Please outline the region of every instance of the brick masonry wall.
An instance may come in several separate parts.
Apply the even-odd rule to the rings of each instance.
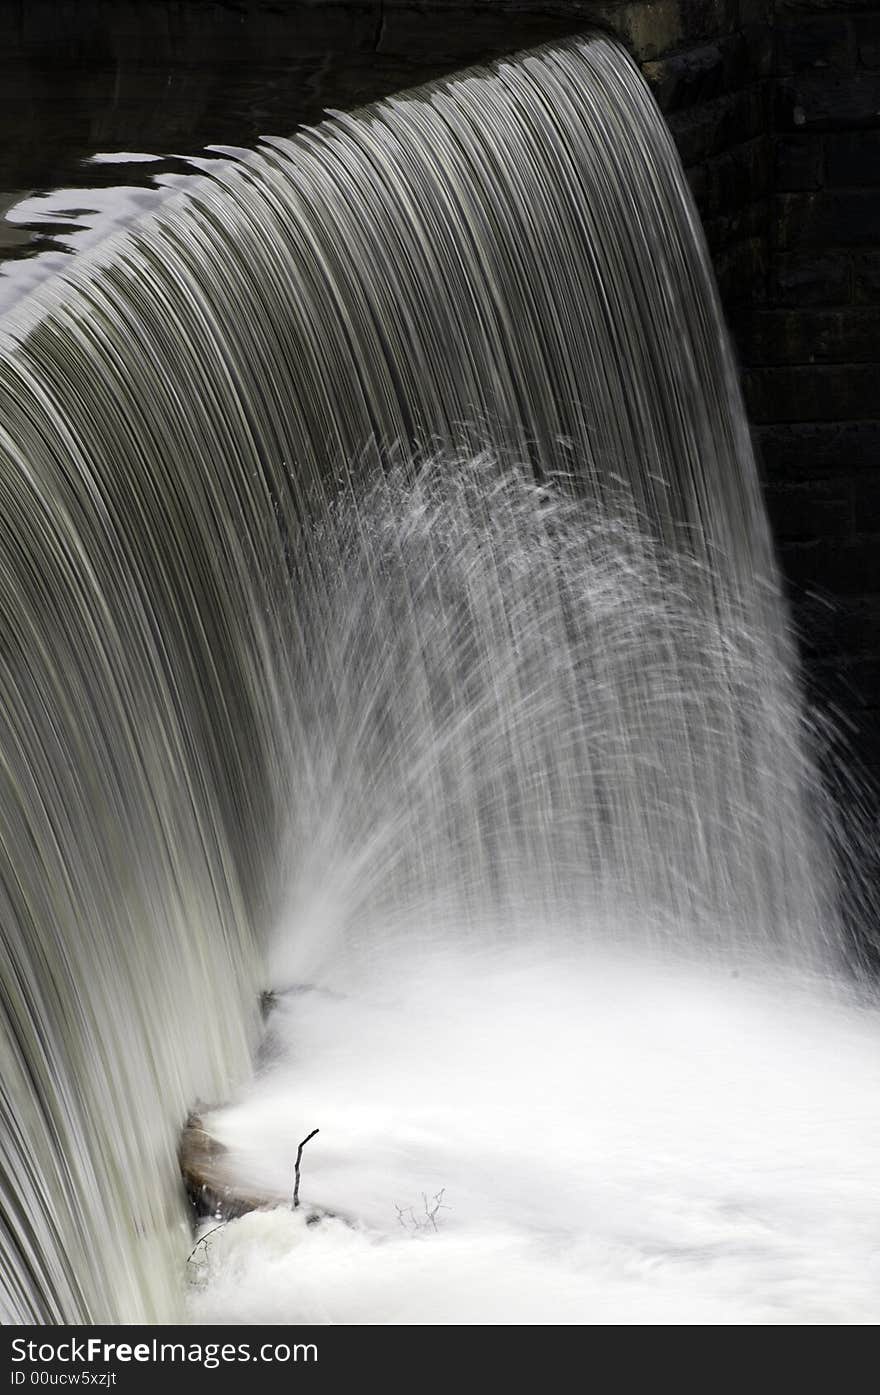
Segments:
[[[804,645],[807,670],[819,695],[838,706],[852,727],[852,744],[876,776],[880,776],[880,10],[855,0],[778,0],[775,16],[773,135],[774,155],[769,277],[766,301],[755,305],[745,342],[747,402],[763,462],[767,500]]]
[[[728,318],[743,355],[749,354],[750,317],[747,312],[756,297],[763,304],[767,285],[772,154],[769,125],[773,50],[768,6],[765,0],[744,1],[715,7],[712,17],[715,32],[703,34],[689,32],[687,45],[656,61],[644,61],[641,66],[669,123],[687,171],[702,219]]]

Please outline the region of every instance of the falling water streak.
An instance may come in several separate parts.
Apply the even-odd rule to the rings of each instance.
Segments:
[[[598,37],[535,51],[348,115],[229,163],[77,262],[9,315],[0,338],[0,582],[3,600],[2,1051],[2,1316],[13,1321],[166,1319],[176,1311],[183,1211],[174,1183],[176,1129],[193,1101],[221,1097],[249,1059],[261,940],[289,877],[305,922],[319,924],[314,898],[334,892],[329,921],[366,925],[442,894],[461,908],[521,920],[532,897],[583,924],[636,902],[662,934],[751,944],[819,963],[836,934],[833,899],[809,805],[818,796],[803,745],[773,559],[730,353],[695,212],[670,137],[637,71],[616,44]],[[395,447],[425,464],[375,473]]]

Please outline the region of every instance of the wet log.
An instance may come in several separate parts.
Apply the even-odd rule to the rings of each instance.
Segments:
[[[260,1194],[243,1188],[233,1176],[229,1150],[206,1130],[199,1115],[193,1114],[188,1119],[182,1132],[179,1148],[179,1162],[186,1193],[197,1219],[209,1217],[222,1221],[234,1219],[255,1210],[268,1209],[289,1203],[289,1197],[268,1192]]]

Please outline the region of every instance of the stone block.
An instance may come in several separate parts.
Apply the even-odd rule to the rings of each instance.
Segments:
[[[880,15],[876,14],[856,18],[854,22],[857,46],[858,60],[862,66],[872,69],[880,68]]]
[[[775,15],[783,17],[788,15],[797,16],[797,22],[803,22],[806,16],[828,14],[836,16],[840,14],[856,14],[868,12],[876,9],[877,0],[775,0]]]
[[[858,541],[836,545],[823,539],[799,545],[787,545],[780,550],[780,560],[787,579],[800,591],[809,591],[844,596],[857,596],[880,590],[880,548],[872,541]]]
[[[748,28],[758,26],[769,26],[773,20],[775,0],[740,0],[738,12],[738,21],[741,28]]]
[[[777,90],[776,115],[780,130],[841,130],[880,126],[880,71],[861,70],[854,75],[842,75],[810,72],[781,80]]]
[[[781,191],[817,190],[823,182],[823,149],[821,137],[795,134],[779,137],[775,144],[776,187]]]
[[[768,267],[766,239],[760,236],[751,236],[728,244],[717,253],[714,264],[719,290],[734,332],[743,358],[749,362],[748,325],[743,326],[739,321],[738,308],[743,305],[751,306],[765,299]]]
[[[781,253],[775,260],[772,283],[772,297],[781,307],[804,307],[842,304],[851,301],[851,261],[838,253]]]
[[[765,499],[774,535],[780,543],[800,542],[833,539],[843,541],[852,538],[854,530],[854,511],[852,493],[847,480],[834,479],[815,482],[781,485],[770,485],[765,488]]]
[[[753,368],[746,373],[744,385],[751,420],[760,425],[773,423],[848,422],[870,420],[880,415],[880,363],[865,364],[785,366]]]
[[[762,460],[766,478],[823,478],[829,475],[880,470],[880,420],[867,420],[858,422],[801,423],[773,424],[756,428],[754,434],[756,449]]]
[[[880,304],[880,251],[869,251],[856,254],[852,262],[854,299],[858,304]]]
[[[855,479],[853,504],[854,510],[854,526],[857,533],[865,535],[880,535],[880,473],[867,472]]]
[[[880,186],[880,129],[868,129],[825,136],[825,166],[826,180],[829,186]],[[877,237],[880,242],[880,227],[877,227]]]
[[[880,190],[846,190],[828,192],[783,194],[777,199],[776,216],[776,242],[779,249],[785,251],[803,248],[856,247],[877,245],[880,228]]]
[[[838,364],[870,363],[880,357],[880,308],[850,307],[835,309],[814,309],[798,307],[794,309],[767,309],[756,311],[751,339],[753,363],[770,365],[823,363]]]
[[[730,40],[721,40],[722,52],[725,56],[725,80],[731,90],[770,77],[773,71],[774,57],[773,31],[768,23],[747,26]],[[741,44],[744,50],[744,70],[740,72],[731,69],[731,61],[738,62],[733,56],[736,44]]]
[[[769,212],[769,205],[767,201],[758,201],[733,208],[719,215],[704,220],[704,233],[710,249],[714,254],[735,242],[747,240],[765,233]]]
[[[663,59],[643,64],[642,70],[662,110],[667,113],[710,100],[724,90],[724,69],[721,51],[716,45],[705,45]]]
[[[817,17],[800,17],[796,23],[779,24],[776,32],[778,72],[787,75],[801,72],[808,69],[816,69],[852,72],[856,62],[856,40],[852,21],[844,15],[825,15]]]
[[[638,61],[652,61],[677,48],[682,47],[691,39],[704,37],[701,33],[694,36],[677,0],[636,0],[628,4],[603,3],[589,6],[590,20],[618,35]],[[559,9],[566,9],[564,1]]]
[[[752,139],[765,132],[767,121],[767,99],[761,88],[751,88],[738,93],[726,94],[697,108],[683,110],[670,115],[669,125],[683,161],[687,166],[697,163],[738,143]]]
[[[800,635],[808,636],[814,651],[813,657],[835,662],[841,657],[876,651],[880,645],[880,597],[869,596],[850,597],[845,604],[824,598],[801,596],[793,612],[793,621]]]

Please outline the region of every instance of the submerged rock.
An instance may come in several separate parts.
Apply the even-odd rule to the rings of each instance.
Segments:
[[[261,990],[259,998],[260,1013],[262,1021],[265,1023],[276,1006],[278,1001],[278,993],[274,990]]]
[[[182,1131],[178,1153],[184,1186],[197,1223],[208,1218],[225,1223],[255,1211],[292,1208],[292,1193],[282,1193],[270,1190],[257,1191],[233,1176],[232,1165],[233,1153],[207,1131],[200,1115],[194,1112],[189,1117]],[[327,1219],[341,1220],[346,1224],[354,1224],[352,1218],[342,1215],[338,1211],[311,1204],[298,1211],[309,1227]]]
[[[270,1192],[261,1193],[243,1188],[232,1175],[229,1150],[206,1130],[199,1115],[191,1113],[182,1132],[179,1148],[180,1168],[187,1196],[197,1218],[213,1217],[219,1220],[231,1220],[255,1210],[268,1209],[289,1203],[289,1197]]]

